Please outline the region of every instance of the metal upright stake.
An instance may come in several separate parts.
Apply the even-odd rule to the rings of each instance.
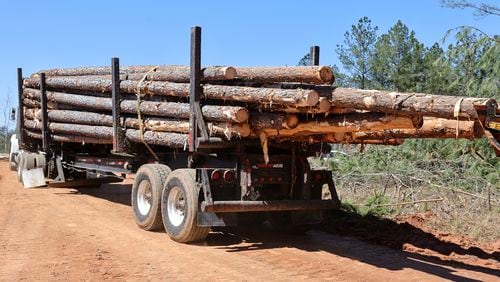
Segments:
[[[17,121],[18,125],[17,128],[18,132],[17,133],[18,142],[21,149],[25,148],[24,139],[24,117],[23,96],[23,85],[22,68],[17,68],[18,90],[18,111],[17,116],[18,114]]]
[[[45,73],[40,73],[40,96],[41,110],[42,132],[42,144],[43,150],[44,152],[48,152],[50,148],[50,135],[48,125],[48,109],[47,104],[46,81],[46,77]]]
[[[195,152],[197,145],[198,129],[200,129],[201,136],[203,141],[208,141],[209,137],[206,125],[201,111],[200,102],[203,89],[200,83],[201,69],[201,27],[196,26],[191,28],[191,42],[190,65],[190,91],[189,95],[190,105],[190,121],[189,144],[189,152]]]
[[[319,46],[311,46],[310,49],[310,58],[311,66],[315,66],[319,65],[319,58],[320,50]]]
[[[125,139],[124,133],[120,125],[121,112],[120,105],[121,101],[120,84],[119,58],[113,57],[111,60],[112,86],[112,106],[113,128],[113,153],[126,153],[127,147],[127,143]]]

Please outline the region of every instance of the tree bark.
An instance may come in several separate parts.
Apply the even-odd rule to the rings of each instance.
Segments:
[[[111,111],[112,105],[111,98],[103,98],[79,95],[57,92],[47,91],[47,97],[50,102],[73,106],[80,109],[100,110],[105,111]],[[146,115],[161,116],[184,119],[188,119],[190,114],[190,109],[189,104],[185,103],[165,102],[142,101],[139,108],[142,114]],[[216,121],[242,123],[248,121],[248,112],[244,107],[230,106],[206,105],[202,107],[202,112],[205,118],[210,121]],[[126,100],[121,102],[120,106],[123,113],[137,114],[137,105],[136,101]],[[24,96],[31,99],[39,99],[39,91],[37,90],[28,88],[23,91]],[[34,103],[28,102],[30,105]]]
[[[112,144],[112,139],[108,138],[96,138],[81,136],[72,135],[56,134],[51,134],[51,138],[53,141],[65,143],[71,143],[94,144]],[[32,132],[34,131],[25,130],[26,134],[30,137],[36,139],[42,139],[42,135],[40,133]]]
[[[460,105],[460,109],[458,117],[461,119],[478,119],[479,116],[476,107],[486,105],[484,104],[494,102],[493,99],[435,95],[419,93],[405,93],[345,88],[338,87],[332,92],[332,98],[333,106],[337,107],[352,108],[359,110],[363,110],[394,113],[427,116],[442,118],[453,119],[456,105]]]
[[[249,123],[252,130],[260,130],[268,128],[277,129],[275,130],[288,129],[295,128],[299,122],[298,116],[294,114],[283,114],[263,112],[259,113],[253,111],[250,115]]]
[[[109,126],[113,126],[113,119],[111,115],[92,112],[88,112],[65,110],[49,110],[48,115],[50,122],[55,122],[86,125]],[[147,117],[143,119],[143,128],[147,130],[165,132],[189,133],[189,120],[172,120],[160,118]],[[251,131],[250,126],[246,124],[220,123],[208,123],[209,132],[211,135],[224,136],[228,138],[235,137],[246,137],[250,135]],[[120,123],[122,127],[136,129],[140,129],[140,123],[137,118],[129,117],[122,117]],[[36,120],[40,120],[40,109],[26,109],[25,113],[26,119]]]
[[[244,80],[263,82],[292,82],[311,83],[318,84],[333,83],[334,79],[334,76],[331,68],[324,66],[294,66],[292,67],[236,67],[237,78]]]
[[[354,139],[362,140],[367,139],[380,139],[403,138],[434,138],[438,139],[453,138],[457,138],[472,139],[481,137],[483,135],[483,131],[479,123],[472,121],[462,121],[434,118],[427,119],[424,119],[423,127],[416,129],[396,129],[380,131],[362,132],[353,132],[352,134]]]
[[[51,122],[49,125],[49,130],[54,133],[68,136],[79,136],[95,138],[107,140],[112,139],[113,133],[112,127],[71,124],[57,123]],[[162,132],[144,131],[144,141],[148,144],[155,145],[159,145],[178,148],[184,147],[188,141],[188,134],[183,134],[167,132]],[[137,143],[142,143],[139,130],[131,129],[125,129],[125,136],[129,141]],[[33,130],[41,130],[41,124],[31,120],[26,120],[25,123],[26,128]]]
[[[203,97],[207,99],[236,101],[241,102],[263,104],[291,105],[298,107],[304,107],[313,106],[317,104],[319,100],[319,94],[313,90],[291,89],[261,88],[230,86],[216,85],[207,84],[203,86]],[[67,91],[111,92],[111,79],[62,77],[47,77],[46,82],[48,89],[55,89]],[[157,95],[181,97],[189,97],[189,84],[185,83],[178,83],[154,81],[144,81],[139,87],[141,95]],[[136,93],[138,88],[138,81],[126,80],[120,82],[120,91],[127,93]],[[30,78],[24,81],[24,86],[31,88],[39,88],[40,79]]]
[[[163,65],[161,66],[130,66],[120,67],[120,72],[122,79],[141,80],[147,73],[146,80],[155,81],[189,82],[190,76],[190,66]],[[75,77],[80,76],[99,76],[103,78],[111,79],[111,67],[83,67],[81,68],[52,69],[39,71],[30,77],[39,79],[39,73],[45,72],[47,77],[67,76],[71,76]],[[201,80],[204,81],[230,80],[236,78],[236,70],[232,67],[228,66],[222,67],[214,66],[216,67],[207,67],[202,69]]]
[[[338,116],[331,116],[307,122],[299,123],[295,128],[289,129],[283,129],[265,128],[261,130],[266,133],[269,137],[277,136],[282,137],[293,137],[327,134],[331,134],[341,132],[354,132],[379,130],[401,128],[415,128],[414,120],[411,117],[395,115],[388,115],[380,113],[359,113],[355,114],[351,114]]]

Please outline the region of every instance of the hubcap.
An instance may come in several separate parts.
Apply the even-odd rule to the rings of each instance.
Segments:
[[[170,191],[167,202],[168,218],[172,225],[177,226],[181,225],[184,219],[185,215],[185,200],[183,191],[179,187],[173,186]]]
[[[151,208],[152,204],[152,191],[150,182],[146,180],[142,180],[139,185],[137,193],[137,206],[139,211],[141,215],[147,215],[149,212]]]

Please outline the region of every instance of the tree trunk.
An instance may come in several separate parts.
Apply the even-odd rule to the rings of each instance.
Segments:
[[[53,141],[65,143],[70,143],[93,144],[112,144],[112,139],[108,138],[96,138],[81,136],[72,135],[56,134],[51,134],[51,138]],[[32,132],[34,131],[25,130],[26,134],[30,137],[36,139],[42,139],[42,135],[40,133]]]
[[[301,107],[315,106],[319,100],[319,95],[315,90],[259,88],[216,85],[211,85],[207,84],[203,86],[203,97],[207,99],[235,101],[248,103],[285,105]],[[46,82],[48,89],[58,89],[66,91],[111,92],[111,87],[112,83],[110,79],[90,78],[92,79],[67,77],[47,77]],[[178,83],[154,81],[145,81],[140,84],[140,95],[157,95],[181,97],[189,97],[189,84],[185,83]],[[120,82],[120,91],[127,93],[136,93],[138,88],[138,81],[126,80]],[[24,80],[24,86],[31,88],[38,88],[40,83],[39,79],[32,78]]]
[[[331,68],[324,66],[294,66],[290,67],[236,67],[237,78],[244,80],[264,82],[290,82],[313,83],[318,84],[333,83],[334,77]]]
[[[493,101],[492,99],[484,98],[476,98],[452,96],[446,96],[417,93],[404,93],[369,90],[364,90],[338,87],[333,91],[332,96],[333,106],[338,107],[352,108],[362,110],[394,113],[416,115],[429,116],[442,118],[453,119],[457,103],[461,107],[458,115],[460,119],[477,119],[479,116],[475,106],[482,106]]]
[[[354,132],[369,131],[401,128],[405,129],[410,128],[415,128],[414,120],[410,117],[394,115],[388,115],[380,113],[359,113],[355,114],[351,114],[338,116],[331,116],[307,122],[299,123],[295,128],[289,129],[283,129],[265,128],[261,130],[266,133],[268,137],[289,137],[293,138],[301,136],[306,136],[337,133],[340,132]]]
[[[380,131],[362,132],[353,132],[352,134],[354,139],[362,140],[367,139],[380,139],[403,138],[434,138],[438,139],[451,138],[457,138],[472,139],[481,137],[483,135],[483,131],[481,127],[477,122],[471,121],[462,121],[434,118],[428,118],[430,119],[425,119],[422,127],[418,129],[396,129]]]
[[[105,111],[111,111],[112,107],[112,103],[111,98],[103,98],[56,92],[47,91],[47,97],[50,102],[58,103],[73,106],[80,109],[100,110]],[[188,119],[190,114],[190,106],[186,103],[162,102],[142,101],[139,108],[142,114],[147,115],[172,117],[173,118]],[[230,106],[207,105],[202,107],[202,113],[207,120],[214,121],[242,123],[248,121],[248,112],[244,107]],[[136,101],[126,100],[121,102],[120,106],[123,113],[128,113],[137,114],[137,105]],[[34,89],[24,89],[23,93],[27,98],[34,99],[39,99],[39,91]],[[28,102],[31,106],[34,103]]]
[[[66,110],[51,110],[48,112],[49,122],[55,122],[86,125],[109,126],[113,126],[113,119],[111,115],[102,114],[98,113]],[[147,117],[143,119],[143,128],[146,130],[166,132],[189,133],[189,120],[173,120],[158,118]],[[251,130],[248,124],[218,123],[208,123],[208,127],[211,135],[224,136],[228,138],[235,137],[246,137],[250,135]],[[141,127],[138,119],[130,117],[122,117],[120,123],[122,127],[137,129]],[[26,109],[25,116],[29,119],[36,120],[40,120],[40,109]]]
[[[190,67],[188,66],[162,65],[164,66],[138,66],[120,67],[120,74],[123,79],[141,80],[147,73],[146,80],[155,81],[190,82]],[[75,77],[80,76],[99,76],[103,78],[111,79],[111,67],[84,67],[82,68],[50,69],[41,71],[32,75],[31,78],[39,79],[39,73],[44,72],[47,77],[67,76],[71,76]],[[202,69],[201,80],[205,81],[230,80],[236,78],[236,70],[232,67],[228,66],[226,67],[207,67]]]
[[[269,128],[278,130],[295,128],[299,122],[298,116],[294,114],[283,114],[263,112],[262,113],[252,112],[250,116],[249,123],[252,130],[260,130]]]
[[[95,138],[107,140],[112,139],[113,133],[113,128],[105,126],[97,126],[59,123],[50,122],[49,125],[49,130],[54,133],[68,136],[79,136]],[[180,148],[184,147],[188,141],[188,135],[186,134],[173,133],[169,132],[162,132],[144,131],[144,141],[148,144],[155,145],[159,145]],[[131,129],[125,129],[125,136],[129,141],[137,143],[142,143],[139,130]],[[25,123],[26,128],[33,130],[41,130],[41,124],[31,120],[26,120]]]

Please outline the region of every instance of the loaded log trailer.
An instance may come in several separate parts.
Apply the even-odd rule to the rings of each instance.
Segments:
[[[18,85],[19,99],[17,140],[21,151],[13,153],[20,181],[27,187],[46,185],[57,187],[80,187],[122,181],[125,175],[136,173],[132,191],[132,205],[137,225],[146,230],[165,229],[172,239],[179,242],[190,242],[205,239],[211,226],[232,226],[257,219],[282,227],[301,226],[320,222],[324,210],[335,209],[340,206],[331,171],[311,168],[307,158],[330,152],[330,143],[399,145],[407,138],[477,138],[485,136],[499,154],[499,121],[497,103],[492,99],[455,97],[413,93],[386,92],[332,87],[334,78],[329,67],[319,67],[319,46],[311,47],[311,67],[201,67],[201,29],[193,26],[191,33],[190,66],[140,66],[120,67],[118,58],[112,58],[111,67],[55,69],[38,72],[25,79],[18,68]],[[325,198],[323,189],[327,189],[331,197]]]

